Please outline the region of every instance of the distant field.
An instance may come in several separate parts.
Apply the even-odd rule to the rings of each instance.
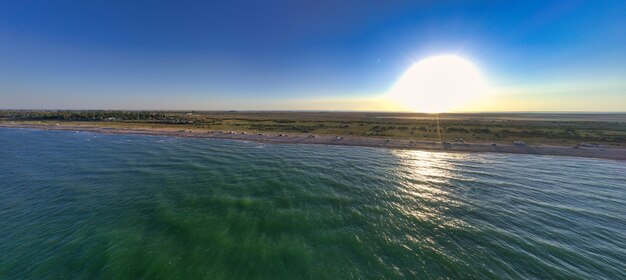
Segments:
[[[569,114],[531,113],[440,114],[343,112],[246,112],[230,111],[208,112],[175,112],[163,111],[159,112],[137,111],[12,111],[0,111],[0,121],[51,124],[62,123],[66,125],[88,125],[104,127],[128,128],[181,129],[197,131],[210,130],[258,132],[344,135],[439,141],[455,141],[509,143],[513,141],[522,141],[534,144],[570,145],[582,143],[594,143],[605,146],[626,147],[626,114],[620,113]]]

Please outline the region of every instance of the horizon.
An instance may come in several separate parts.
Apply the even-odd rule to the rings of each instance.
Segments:
[[[96,1],[2,0],[0,10],[0,159],[0,279],[70,278],[221,279],[544,279],[626,279],[626,95],[626,0],[513,1],[457,0],[330,1],[276,0],[261,1],[117,0]]]
[[[365,4],[355,1],[336,3],[293,3],[278,1],[266,4],[134,2],[130,3],[85,3],[74,1],[52,5],[37,2],[7,1],[0,5],[0,105],[11,110],[241,111],[302,111],[418,113],[438,112],[445,113],[556,112],[623,113],[626,107],[626,54],[623,50],[626,40],[623,28],[626,20],[619,12],[626,9],[626,3],[618,1],[530,2],[483,3],[479,2],[443,3],[396,1],[383,4]],[[436,57],[458,58],[451,68],[439,69],[440,63],[409,76],[411,70]],[[415,83],[437,69],[445,76],[434,76],[436,83]],[[445,86],[459,82],[479,83],[479,87],[470,89],[463,84],[454,89]]]
[[[0,108],[0,111],[97,111],[144,112],[230,112],[239,112],[252,113],[259,112],[263,113],[274,112],[296,113],[300,112],[305,113],[305,112],[334,113],[380,113],[403,114],[422,114],[426,115],[467,114],[626,114],[626,111],[457,111],[433,113],[434,112],[405,111],[377,111],[355,110],[301,110],[297,109],[289,110],[288,109],[284,110],[270,109],[265,110],[259,109],[217,109],[213,110],[209,109],[205,110],[201,109],[131,109],[104,109],[74,108],[60,109],[56,108],[44,109],[23,108],[18,109],[14,108]]]

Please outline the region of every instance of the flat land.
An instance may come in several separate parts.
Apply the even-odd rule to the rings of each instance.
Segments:
[[[75,129],[114,133],[142,133],[197,137],[223,138],[284,143],[294,142],[307,143],[370,146],[382,146],[395,148],[442,149],[465,151],[481,151],[573,155],[621,159],[626,158],[626,113],[573,114],[527,113],[438,114],[346,112],[304,112],[192,111],[188,112],[150,111],[43,111],[5,110],[0,112],[0,126],[27,127],[53,129]],[[592,154],[612,153],[617,155],[593,156]]]

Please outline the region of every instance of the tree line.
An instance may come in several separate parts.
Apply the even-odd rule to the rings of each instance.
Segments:
[[[162,112],[138,111],[101,111],[97,110],[91,111],[72,111],[68,110],[50,111],[17,111],[1,111],[0,116],[7,119],[14,120],[56,120],[79,121],[93,121],[116,120],[144,120],[167,121],[184,120],[186,118],[184,113],[174,113],[166,114]]]

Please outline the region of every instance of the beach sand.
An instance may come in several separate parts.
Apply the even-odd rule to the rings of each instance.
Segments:
[[[375,147],[381,148],[457,152],[485,152],[569,156],[621,160],[626,160],[626,149],[597,147],[573,147],[541,145],[526,145],[479,143],[473,143],[441,142],[391,139],[376,137],[346,136],[340,135],[318,135],[291,133],[284,134],[274,133],[255,133],[206,131],[202,132],[186,130],[111,128],[91,126],[45,125],[14,123],[0,123],[0,127],[9,128],[24,128],[50,130],[84,131],[107,134],[128,134],[157,135],[177,137],[184,137],[239,140],[279,144],[310,144],[333,145]]]

